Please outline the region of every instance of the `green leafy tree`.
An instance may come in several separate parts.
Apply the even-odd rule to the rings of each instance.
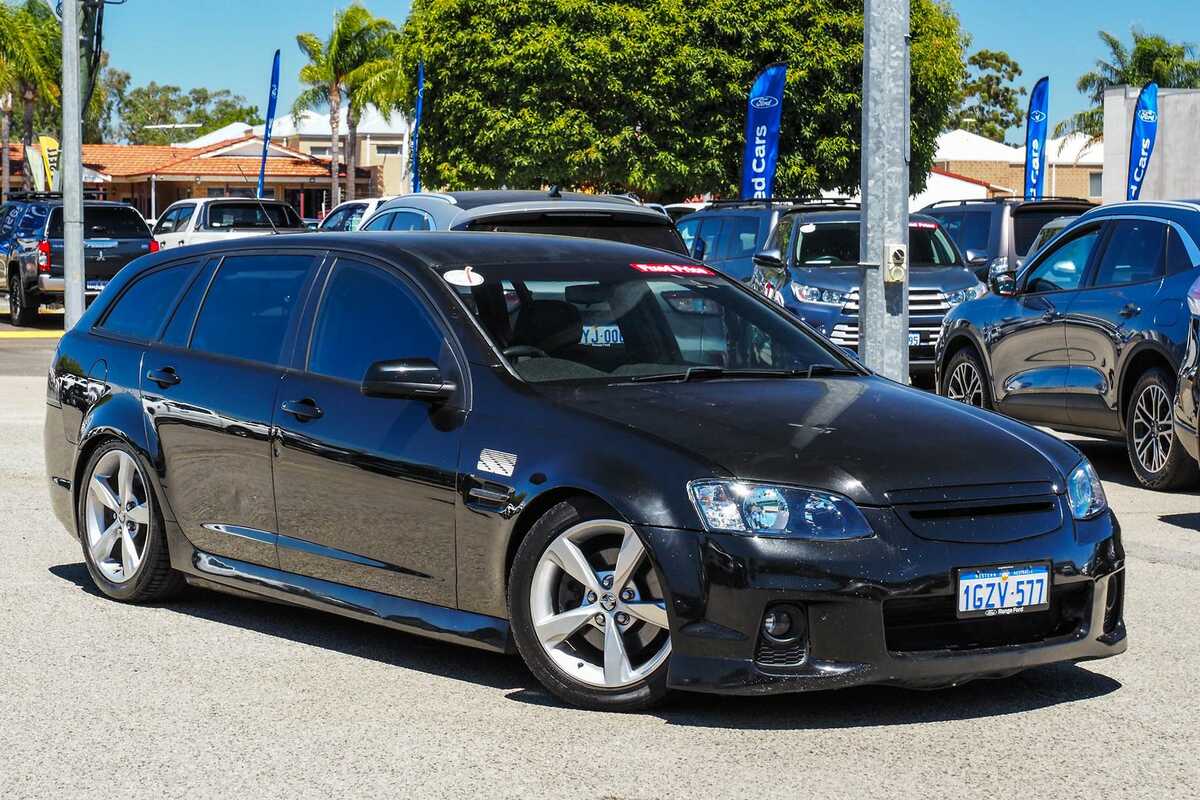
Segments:
[[[362,107],[353,101],[354,73],[373,61],[388,56],[387,39],[394,27],[390,21],[375,17],[361,3],[356,2],[335,14],[333,28],[327,40],[323,41],[313,33],[303,33],[297,36],[297,44],[308,61],[300,70],[299,77],[305,88],[293,104],[292,113],[296,117],[309,110],[328,109],[331,132],[330,186],[332,204],[337,205],[340,200],[338,181],[338,152],[340,148],[340,111],[343,100],[349,101],[347,123],[350,128],[347,145],[347,190],[349,198],[354,196],[357,126]]]
[[[15,5],[0,2],[0,139],[3,143],[0,155],[0,168],[3,194],[6,198],[10,188],[8,143],[10,138],[12,113],[17,98],[23,104],[23,143],[32,143],[35,104],[40,97],[55,107],[58,95],[59,53],[59,27],[45,5],[31,2]],[[26,175],[24,182],[27,189],[30,177]]]
[[[952,120],[951,127],[964,128],[999,142],[1003,142],[1009,129],[1022,124],[1024,117],[1020,99],[1027,93],[1023,87],[1014,87],[1013,82],[1023,74],[1021,68],[1006,52],[981,49],[967,59],[968,74],[962,86],[962,105]]]
[[[118,95],[119,122],[118,137],[132,144],[169,144],[197,137],[230,123],[239,121],[254,125],[263,122],[257,107],[246,103],[245,98],[224,89],[212,91],[201,87],[185,93],[177,86],[152,83],[129,90],[122,89]],[[147,125],[196,124],[198,128],[180,129],[147,129]]]
[[[1144,33],[1135,28],[1131,30],[1132,48],[1127,47],[1115,36],[1105,31],[1099,31],[1098,36],[1109,51],[1108,56],[1097,60],[1095,69],[1082,75],[1077,82],[1077,89],[1091,99],[1091,107],[1059,123],[1054,130],[1056,136],[1077,132],[1087,135],[1090,141],[1097,141],[1103,137],[1103,100],[1106,89],[1123,85],[1140,86],[1154,80],[1161,88],[1200,88],[1200,64],[1195,46],[1182,43],[1173,43],[1161,35]]]
[[[85,111],[83,119],[83,143],[99,143],[116,141],[119,137],[119,112],[131,80],[130,74],[107,66],[108,54],[103,53],[101,63],[101,69],[88,107]]]
[[[823,189],[854,190],[859,181],[863,15],[861,0],[810,0],[785,4],[774,0],[638,0],[634,2],[559,0],[417,0],[403,29],[402,70],[412,76],[420,59],[426,64],[421,174],[427,184],[450,187],[559,185],[633,191],[645,197],[680,197],[703,191],[734,192],[741,167],[746,95],[756,73],[768,62],[789,61],[776,189],[778,195],[809,195]],[[956,16],[935,0],[912,0],[912,175],[914,192],[921,188],[931,163],[938,133],[946,127],[963,76],[962,37]],[[404,108],[412,111],[415,86],[408,80]]]

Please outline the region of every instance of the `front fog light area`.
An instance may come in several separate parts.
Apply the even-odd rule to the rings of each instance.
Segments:
[[[838,540],[859,538],[873,535],[870,525],[855,504],[845,497],[817,490],[729,480],[703,480],[690,483],[688,489],[706,530],[759,536],[823,540]]]
[[[764,614],[755,653],[755,663],[765,667],[794,667],[802,664],[808,653],[807,619],[805,609],[797,604],[787,603],[775,603],[768,607]]]

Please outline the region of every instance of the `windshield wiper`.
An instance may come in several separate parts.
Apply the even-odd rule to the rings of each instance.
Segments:
[[[720,378],[784,378],[803,377],[806,373],[802,370],[758,369],[730,369],[718,366],[694,366],[680,372],[640,375],[629,378],[629,382],[666,382],[673,381],[684,382]]]

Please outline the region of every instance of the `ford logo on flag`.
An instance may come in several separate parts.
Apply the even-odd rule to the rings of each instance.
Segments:
[[[1040,123],[1044,122],[1047,118],[1046,113],[1040,110],[1033,110],[1030,114],[1031,120],[1036,123]]]
[[[779,99],[772,96],[762,96],[751,99],[751,104],[755,109],[763,110],[775,107],[779,104]]]
[[[1139,118],[1144,122],[1149,123],[1154,123],[1157,119],[1157,115],[1155,111],[1148,109],[1142,109],[1138,114]]]

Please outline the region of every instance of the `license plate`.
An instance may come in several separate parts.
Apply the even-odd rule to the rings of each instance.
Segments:
[[[1050,579],[1050,565],[1045,563],[1034,563],[995,567],[959,569],[957,575],[957,614],[959,618],[1004,616],[1048,609],[1049,605]]]
[[[919,346],[921,344],[920,335],[919,333],[908,333],[908,345],[911,347]]]
[[[85,291],[102,291],[107,286],[108,280],[102,280],[93,279],[85,281]]]
[[[606,347],[623,344],[623,338],[619,327],[615,325],[585,325],[583,329],[580,344],[587,346],[600,347]]]

